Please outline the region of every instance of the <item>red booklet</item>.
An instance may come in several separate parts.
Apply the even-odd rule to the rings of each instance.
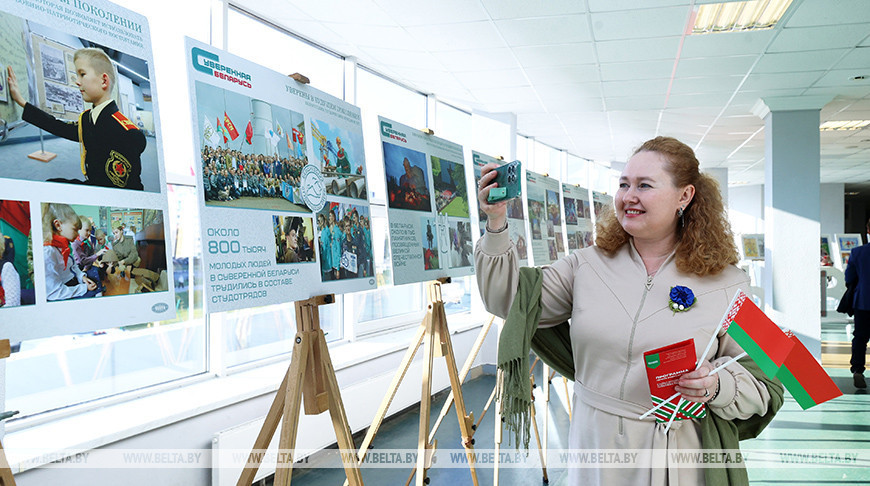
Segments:
[[[643,356],[651,394],[652,404],[657,405],[673,395],[680,376],[695,369],[697,363],[694,342],[691,338],[671,345],[645,352]],[[694,418],[703,418],[706,413],[706,406],[702,403],[683,400],[679,413],[674,420],[688,420]],[[677,397],[653,413],[658,422],[668,422],[681,398]]]

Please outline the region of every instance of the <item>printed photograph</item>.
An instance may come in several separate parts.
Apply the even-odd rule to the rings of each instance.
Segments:
[[[441,269],[439,248],[438,225],[436,218],[429,216],[421,217],[421,247],[424,263],[424,270]]]
[[[530,236],[534,240],[542,240],[544,233],[543,233],[547,228],[547,221],[545,218],[545,213],[544,209],[545,205],[543,201],[532,199],[531,196],[528,200],[529,210],[529,218],[532,235]]]
[[[311,212],[302,199],[300,176],[308,160],[305,143],[303,114],[197,81],[195,87],[201,147],[200,155],[205,204],[209,206],[306,212]]]
[[[820,236],[820,245],[821,257],[820,262],[821,266],[833,266],[833,261],[831,257],[830,238],[827,236]]]
[[[564,202],[565,211],[566,225],[578,225],[577,200],[571,198],[567,198],[563,198]]]
[[[35,304],[33,260],[32,255],[32,234],[29,202],[24,201],[0,200],[0,309]]]
[[[515,219],[519,219],[524,220],[525,218],[523,209],[522,200],[519,196],[516,198],[512,199],[507,202],[507,214],[508,218]]]
[[[839,235],[838,238],[838,242],[840,246],[840,251],[850,251],[854,248],[861,246],[861,239],[859,235]]]
[[[275,236],[276,254],[276,264],[289,264],[316,261],[314,236],[313,219],[294,216],[287,216],[273,215],[273,228]]]
[[[464,165],[436,157],[431,155],[432,175],[436,201],[437,213],[446,215],[465,218],[469,218],[468,195],[466,186]]]
[[[100,46],[76,33],[66,32],[0,12],[6,23],[0,99],[0,117],[14,128],[0,145],[0,159],[5,161],[2,178],[87,185],[152,192],[160,192],[159,162],[148,61],[120,51]],[[97,77],[106,75],[107,83],[81,83],[80,73]],[[107,102],[95,119],[89,109]]]
[[[472,266],[473,258],[473,248],[470,229],[471,225],[468,221],[454,221],[450,223],[449,235],[450,245],[450,265],[452,268]]]
[[[99,206],[71,205],[60,203],[41,203],[46,300],[53,301],[167,291],[168,284],[163,214],[161,210]]]
[[[547,210],[548,218],[554,227],[558,228],[561,227],[561,210],[559,202],[559,195],[557,191],[546,190],[547,206]]]
[[[362,136],[361,132],[342,129],[318,120],[312,120],[312,136],[318,164],[324,177],[327,194],[367,200],[364,151]]]
[[[573,230],[570,227],[567,232],[568,248],[569,251],[577,250],[577,249],[581,248],[580,241],[581,241],[579,231]]]
[[[6,74],[7,72],[6,65],[0,62],[0,102],[5,103],[9,102],[8,97],[7,78]]]
[[[372,247],[371,222],[368,207],[347,203],[327,202],[326,206],[317,214],[317,243],[321,258],[322,281],[330,281],[374,277]]]
[[[579,218],[591,219],[591,210],[589,201],[580,199],[576,200],[577,208],[577,213]]]
[[[557,231],[555,234],[556,251],[560,253],[565,251],[564,244],[562,236],[562,233]]]
[[[528,248],[525,237],[523,232],[517,232],[512,239],[516,247],[517,253],[520,260],[524,260],[528,258]]]
[[[428,177],[426,163],[426,157],[424,153],[389,143],[383,141],[383,148],[389,207],[396,209],[404,209],[428,212],[432,211]]]
[[[548,250],[548,254],[550,261],[555,261],[558,257],[556,244],[554,240],[553,239],[549,239],[548,241],[547,239]]]

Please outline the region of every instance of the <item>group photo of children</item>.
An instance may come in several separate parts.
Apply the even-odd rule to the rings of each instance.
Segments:
[[[383,148],[389,207],[396,209],[404,209],[431,212],[431,199],[425,154],[405,147],[383,142]]]
[[[201,146],[200,153],[205,205],[212,206],[309,212],[300,192],[300,177],[303,169],[308,162],[303,115],[282,107],[203,83],[196,82],[196,100],[200,126]]]
[[[374,277],[374,262],[372,252],[372,237],[369,207],[345,203],[329,202],[317,215],[318,244],[321,257],[322,281],[329,281],[368,277]]]
[[[27,201],[0,200],[0,308],[7,308],[35,304],[35,299],[32,248],[30,208]]]
[[[31,21],[0,12],[4,19],[0,34],[8,41],[0,55],[5,101],[0,103],[0,118],[11,124],[26,122],[9,132],[9,139],[0,145],[0,158],[5,161],[3,177],[15,179],[56,182],[155,192],[160,192],[159,168],[148,61],[116,50],[103,48],[86,39]]]
[[[78,205],[59,203],[41,203],[46,294],[47,301],[60,301],[73,299],[167,291],[168,284],[163,214],[161,210]]]
[[[294,216],[285,216],[273,215],[273,228],[275,236],[276,252],[276,263],[281,264],[291,263],[310,262],[316,261],[313,223],[313,219]]]
[[[323,176],[327,194],[365,200],[368,196],[366,187],[364,149],[361,131],[351,131],[334,126],[326,122],[314,119],[311,126],[315,152]]]

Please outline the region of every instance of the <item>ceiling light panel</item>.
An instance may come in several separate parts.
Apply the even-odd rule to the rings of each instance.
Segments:
[[[698,9],[693,28],[692,34],[704,34],[738,32],[768,29],[773,28],[781,18],[791,3],[791,0],[752,0],[754,1],[720,3],[701,5]]]

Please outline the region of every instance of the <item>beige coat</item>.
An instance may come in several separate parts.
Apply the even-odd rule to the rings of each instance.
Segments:
[[[679,272],[671,255],[651,280],[633,244],[628,244],[610,256],[595,247],[581,249],[543,268],[542,325],[557,324],[570,318],[575,372],[574,408],[569,439],[570,449],[596,450],[611,449],[654,451],[685,449],[701,449],[699,424],[695,421],[674,422],[668,434],[651,416],[642,421],[636,417],[653,406],[642,355],[646,351],[693,338],[697,356],[702,353],[737,289],[748,290],[748,277],[736,267],[729,267],[716,276],[699,277]],[[479,289],[487,309],[496,316],[506,317],[516,291],[518,274],[517,254],[507,232],[487,233],[479,241],[475,251]],[[703,469],[655,467],[639,458],[644,467],[598,468],[569,468],[569,485],[704,485]],[[766,412],[770,396],[768,390],[740,365],[734,362],[720,373],[721,392],[709,405],[709,410],[726,419],[743,418]],[[721,331],[707,356],[715,366],[742,352],[742,348]],[[696,303],[686,312],[673,313],[668,307],[670,288],[677,285],[689,287],[696,295]]]

